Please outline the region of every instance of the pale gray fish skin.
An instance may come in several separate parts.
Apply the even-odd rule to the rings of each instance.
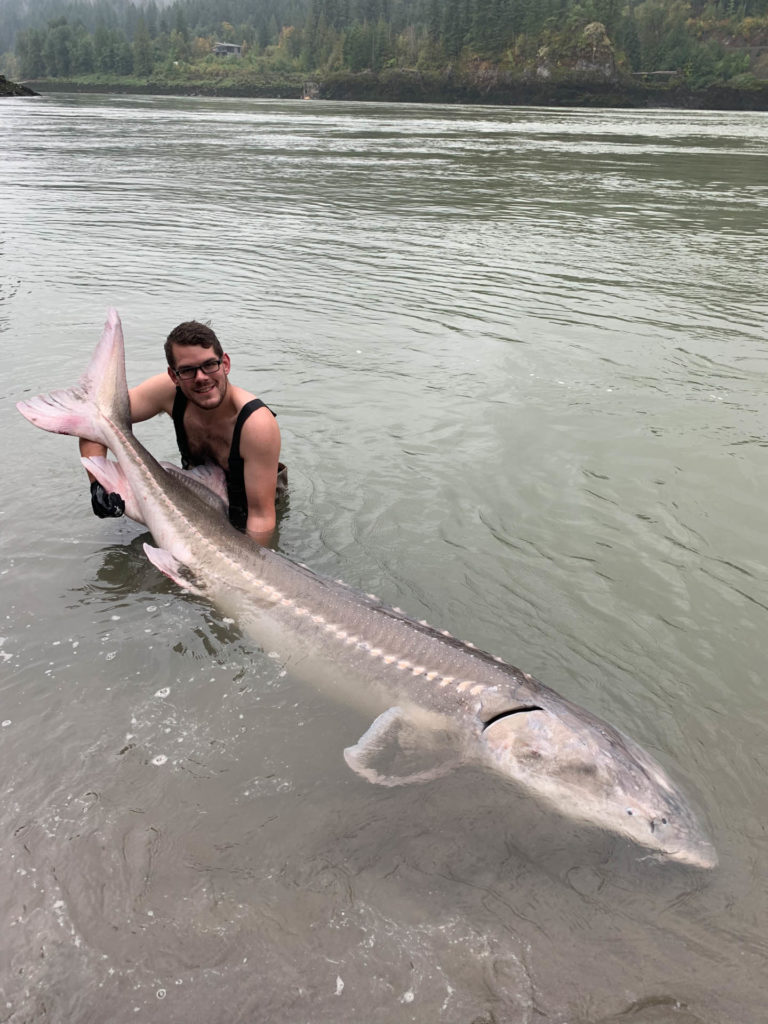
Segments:
[[[177,475],[166,471],[133,435],[130,424],[121,324],[113,309],[88,369],[76,387],[18,403],[19,412],[42,429],[92,438],[105,444],[117,459],[108,475],[97,459],[88,466],[113,491],[118,485],[129,511],[148,527],[160,551],[144,545],[151,560],[180,584],[212,601],[268,652],[276,652],[293,673],[376,715],[396,706],[423,730],[442,729],[451,733],[459,761],[489,766],[569,816],[622,835],[675,861],[703,868],[715,867],[717,855],[683,796],[654,759],[621,733],[513,666],[424,624],[257,544],[228,524],[216,502],[203,499]],[[370,752],[366,737],[347,753],[350,764],[364,765]]]
[[[162,467],[169,473],[176,476],[183,483],[194,491],[202,500],[210,505],[219,515],[228,517],[228,498],[226,482],[224,472],[217,466],[208,463],[186,470],[167,462],[161,462]]]

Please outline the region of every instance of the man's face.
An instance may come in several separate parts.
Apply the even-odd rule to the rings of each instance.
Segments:
[[[224,399],[227,388],[227,377],[230,367],[229,357],[224,354],[218,367],[214,365],[219,361],[213,349],[200,346],[184,346],[172,345],[174,368],[168,367],[169,376],[181,389],[189,401],[203,409],[216,409]],[[184,373],[195,368],[194,374]],[[207,366],[207,372],[202,369],[203,364]]]

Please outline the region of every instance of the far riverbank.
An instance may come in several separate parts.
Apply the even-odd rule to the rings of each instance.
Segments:
[[[759,111],[768,111],[768,82],[736,87],[721,84],[692,90],[678,79],[663,83],[634,80],[609,81],[566,79],[557,81],[524,79],[500,72],[490,72],[472,77],[449,73],[433,73],[392,69],[383,73],[333,74],[309,81],[297,74],[266,78],[197,77],[149,79],[88,76],[76,79],[43,79],[26,82],[26,86],[38,92],[118,93],[159,95],[367,101],[417,103],[453,103],[530,106],[697,109]]]

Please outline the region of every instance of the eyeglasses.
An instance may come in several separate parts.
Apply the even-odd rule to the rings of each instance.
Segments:
[[[219,358],[212,358],[196,366],[186,366],[180,367],[174,370],[175,375],[182,380],[191,380],[195,378],[199,370],[202,370],[205,375],[214,375],[219,369],[223,360]]]

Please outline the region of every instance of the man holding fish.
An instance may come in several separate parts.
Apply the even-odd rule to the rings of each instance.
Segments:
[[[655,855],[699,868],[714,868],[718,855],[685,798],[656,760],[616,729],[512,665],[336,581],[319,577],[310,569],[238,532],[222,515],[223,505],[194,469],[186,472],[159,464],[132,433],[131,420],[174,409],[177,388],[187,401],[182,423],[190,448],[221,461],[250,396],[226,385],[230,361],[207,345],[169,343],[169,385],[153,377],[130,399],[125,374],[123,333],[116,310],[110,310],[100,342],[77,385],[20,401],[16,407],[31,422],[45,430],[91,439],[111,451],[115,458],[87,457],[84,463],[108,494],[123,497],[126,515],[147,527],[155,544],[143,544],[149,561],[182,588],[211,602],[263,650],[273,652],[288,672],[334,699],[356,705],[370,724],[357,742],[343,749],[347,765],[366,781],[388,787],[423,782],[472,764],[495,772],[561,814],[623,836]],[[274,498],[279,435],[270,431],[269,411],[258,410],[266,425],[251,454],[240,445],[241,457],[273,475],[268,488],[254,491],[261,518],[252,520],[259,526],[274,522],[264,508],[264,494]],[[247,527],[251,528],[251,492],[246,477]],[[500,827],[508,827],[500,804]]]
[[[169,335],[164,346],[168,365],[167,372],[152,377],[129,391],[131,423],[141,422],[164,412],[173,418],[183,468],[212,463],[225,472],[229,521],[261,544],[269,543],[276,525],[275,498],[286,489],[287,469],[279,461],[281,438],[275,415],[259,398],[229,382],[230,361],[213,330],[202,322],[190,321],[179,324]],[[92,510],[100,518],[122,516],[125,511],[125,502],[118,492],[108,492],[90,473]],[[104,456],[107,448],[96,441],[80,438],[80,452],[83,457]]]

